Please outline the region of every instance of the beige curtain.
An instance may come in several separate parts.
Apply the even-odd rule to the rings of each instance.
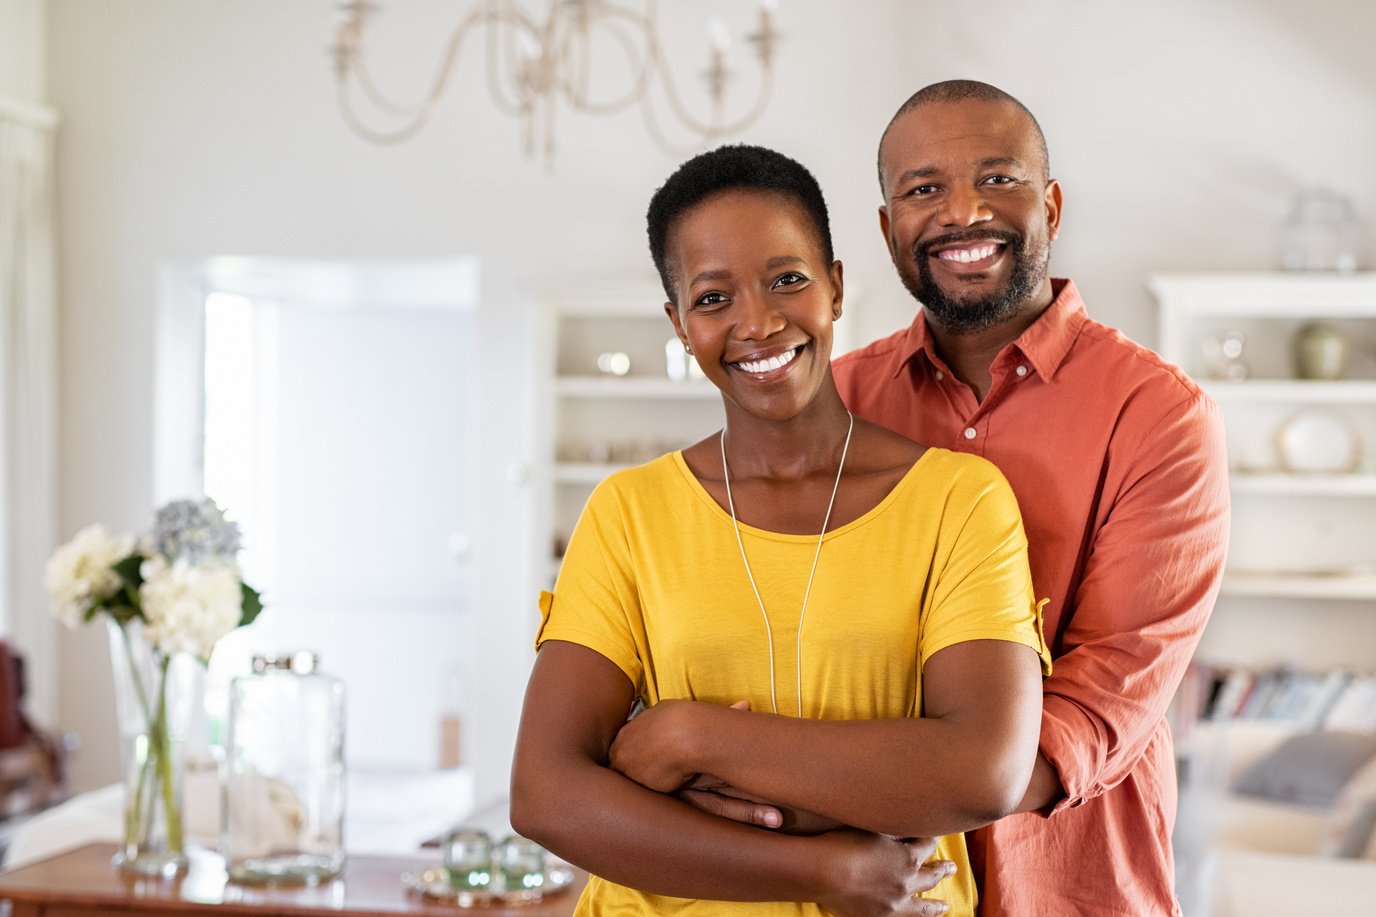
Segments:
[[[55,543],[56,465],[56,326],[52,133],[57,119],[44,108],[0,102],[0,184],[0,635],[25,656],[29,691],[26,708],[42,722],[51,723],[56,709],[56,636],[43,589],[43,567]]]

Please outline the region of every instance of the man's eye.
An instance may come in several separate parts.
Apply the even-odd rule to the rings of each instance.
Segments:
[[[934,193],[938,190],[938,186],[931,184],[925,184],[916,186],[908,192],[912,196],[924,196]]]
[[[805,282],[809,278],[797,272],[786,272],[776,279],[773,286],[776,288],[790,286]]]
[[[1013,177],[1005,175],[996,175],[988,177],[984,180],[986,184],[1004,185],[1013,183],[1015,180]]]

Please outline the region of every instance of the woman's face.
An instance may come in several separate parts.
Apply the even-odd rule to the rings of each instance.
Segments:
[[[842,299],[841,262],[825,263],[815,226],[803,206],[786,195],[742,189],[719,192],[681,215],[671,227],[667,246],[679,304],[667,303],[665,307],[679,337],[690,348],[703,371],[728,399],[753,416],[776,420],[791,419],[811,404],[830,372],[833,321],[840,315]]]

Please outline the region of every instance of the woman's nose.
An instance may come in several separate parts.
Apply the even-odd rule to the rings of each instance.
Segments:
[[[786,321],[779,311],[771,304],[767,295],[749,292],[737,297],[737,319],[735,335],[740,340],[763,340],[780,330],[786,325]]]

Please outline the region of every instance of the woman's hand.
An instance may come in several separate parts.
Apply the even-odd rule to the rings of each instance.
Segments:
[[[777,830],[781,833],[797,835],[813,835],[843,827],[842,822],[800,809],[789,808],[759,797],[752,796],[710,775],[699,774],[673,795],[710,814],[733,821]]]
[[[957,870],[951,861],[926,861],[935,852],[935,841],[929,838],[899,839],[846,828],[820,835],[815,842],[835,844],[831,860],[843,866],[834,874],[825,877],[828,889],[817,902],[832,913],[846,917],[877,917],[881,915],[918,915],[922,917],[936,917],[947,912],[950,906],[940,899],[917,897],[931,890]]]

